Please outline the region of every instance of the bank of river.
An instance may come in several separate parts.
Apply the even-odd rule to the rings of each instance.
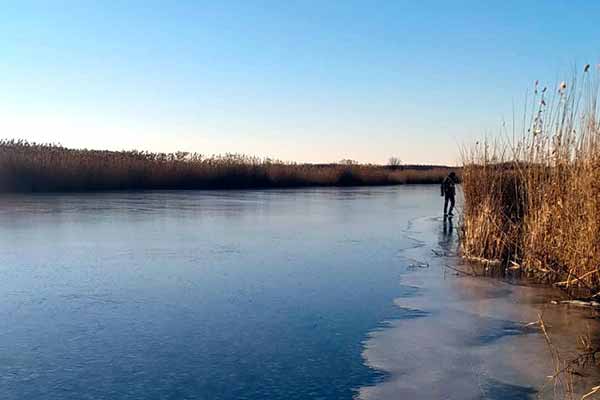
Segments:
[[[3,399],[288,399],[417,398],[421,399],[526,398],[540,388],[553,366],[540,331],[522,325],[535,319],[542,309],[553,337],[570,345],[579,329],[598,330],[588,311],[547,305],[550,294],[543,290],[508,285],[497,281],[457,277],[442,266],[457,260],[439,255],[456,247],[456,231],[439,219],[440,199],[437,186],[405,186],[401,187],[246,191],[197,191],[8,196],[0,198],[0,377]]]

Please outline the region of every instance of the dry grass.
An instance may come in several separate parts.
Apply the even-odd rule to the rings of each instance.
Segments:
[[[592,368],[598,365],[598,357],[600,354],[600,350],[590,331],[588,325],[588,331],[578,335],[575,350],[568,351],[561,351],[551,336],[541,314],[539,314],[537,322],[528,325],[537,325],[543,335],[549,350],[552,357],[553,373],[547,377],[548,381],[539,391],[538,398],[543,398],[543,394],[547,386],[552,386],[552,398],[556,399],[571,400],[598,399],[597,394],[600,393],[600,386],[594,386],[584,390],[583,394],[579,396],[575,395],[576,391],[582,392],[582,384],[586,379],[587,371]]]
[[[111,190],[168,189],[216,189],[318,186],[381,185],[419,183],[439,183],[451,169],[446,167],[426,166],[390,166],[362,165],[349,162],[323,165],[290,163],[241,155],[231,155],[205,157],[199,154],[182,152],[174,153],[155,153],[135,151],[105,151],[69,149],[58,145],[30,143],[22,140],[0,140],[0,192],[90,191]]]
[[[536,83],[533,98],[533,111],[524,122],[521,134],[510,139],[478,144],[464,151],[463,187],[465,198],[461,243],[463,254],[468,257],[496,260],[500,260],[503,268],[517,269],[535,279],[556,284],[570,291],[584,290],[594,295],[600,288],[600,122],[598,116],[598,75],[587,66],[582,76],[567,84],[561,83],[556,90],[543,88]]]

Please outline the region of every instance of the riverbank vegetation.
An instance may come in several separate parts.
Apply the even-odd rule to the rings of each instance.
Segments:
[[[554,284],[577,296],[594,296],[600,289],[600,123],[598,111],[599,83],[597,74],[587,64],[582,75],[568,83],[560,83],[557,88],[544,87],[536,82],[533,96],[521,128],[516,128],[502,137],[481,142],[463,150],[463,174],[464,208],[461,235],[461,248],[463,255],[469,259],[483,261],[490,268],[500,268],[504,272],[517,272],[537,281]]]
[[[347,160],[334,164],[298,164],[233,154],[206,157],[200,154],[184,152],[170,153],[155,153],[139,151],[108,151],[69,149],[59,145],[30,143],[22,140],[0,140],[0,192],[98,191],[103,190],[192,189],[280,188],[310,186],[346,186],[439,183],[452,168],[441,166],[409,165],[389,165],[385,166],[360,164]]]

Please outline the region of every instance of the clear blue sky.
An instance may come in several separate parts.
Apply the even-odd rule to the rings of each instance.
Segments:
[[[455,163],[458,159],[458,144],[499,129],[502,119],[511,120],[513,103],[518,106],[535,79],[551,83],[571,76],[574,64],[600,63],[600,2],[594,1],[261,1],[7,1],[0,3],[0,136],[59,142],[68,146],[118,149],[187,150],[209,153],[239,152],[288,160],[326,162],[347,158],[383,164],[392,154],[407,162]]]

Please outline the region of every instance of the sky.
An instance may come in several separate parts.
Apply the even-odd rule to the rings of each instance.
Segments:
[[[513,119],[536,79],[551,85],[570,77],[579,65],[600,63],[600,2],[596,1],[298,1],[108,1],[0,1],[0,137],[59,143],[69,147],[163,151],[187,150],[207,154],[240,153],[299,162],[333,162],[345,159],[384,164],[392,155],[408,163],[459,163],[459,147],[501,129],[502,123]]]

